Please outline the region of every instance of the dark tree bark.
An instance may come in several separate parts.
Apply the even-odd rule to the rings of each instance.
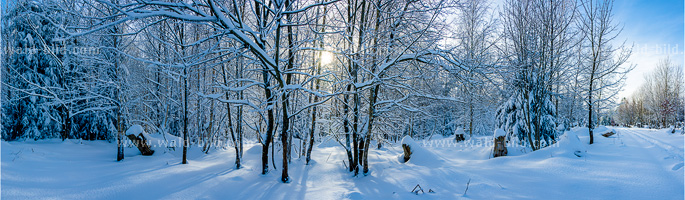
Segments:
[[[187,149],[189,144],[188,137],[188,99],[189,94],[188,93],[189,88],[188,87],[188,78],[189,80],[188,66],[184,66],[183,70],[184,78],[183,77],[184,84],[183,89],[183,93],[184,99],[183,97],[184,104],[183,113],[183,130],[183,147],[182,164],[188,164],[187,157]],[[184,32],[185,27],[182,22],[179,32],[180,32],[179,36],[182,55],[185,55]]]
[[[406,162],[410,160],[411,156],[412,153],[411,148],[409,145],[403,144],[402,143],[403,153],[403,158],[404,162]]]
[[[346,142],[345,147],[346,153],[348,157],[349,171],[351,172],[354,170],[354,166],[352,165],[354,162],[354,156],[351,149],[352,148],[350,143],[352,142],[351,136],[350,132],[351,132],[349,120],[348,118],[349,114],[349,95],[345,94],[344,96],[343,105],[343,127],[345,132]],[[348,85],[346,90],[347,92],[351,91],[351,85]]]
[[[127,136],[137,148],[138,148],[142,155],[146,156],[153,155],[154,151],[154,150],[151,149],[147,141],[147,138],[141,133],[137,136],[132,134],[128,135]]]
[[[291,84],[292,74],[288,72],[294,68],[295,56],[295,49],[292,26],[287,26],[288,52],[288,58],[286,68],[284,71],[285,75],[285,84],[281,83],[281,88],[283,89],[282,102],[282,118],[281,139],[283,147],[283,165],[281,181],[285,183],[291,182],[288,173],[288,165],[290,157],[290,153],[291,147],[289,139],[290,139],[289,133],[290,125],[289,112],[288,114],[289,101],[288,97],[289,95],[289,91],[285,89],[285,86]],[[279,18],[278,26],[276,32],[276,63],[278,63],[278,59],[280,42],[280,33],[282,24]],[[291,0],[286,0],[284,6],[286,11],[290,9],[291,5]],[[286,17],[287,23],[291,23],[291,16],[289,13]]]
[[[266,138],[264,142],[263,140],[262,147],[262,174],[268,174],[268,157],[269,147],[273,140],[274,127],[274,123],[275,117],[274,119],[273,104],[273,94],[272,96],[268,78],[269,76],[268,72],[264,70],[262,73],[264,83],[265,83],[264,89],[265,91],[265,95],[267,99],[267,127]]]
[[[273,108],[273,98],[270,81],[270,77],[269,70],[265,63],[262,62],[262,78],[264,83],[264,87],[265,96],[267,100],[266,107],[267,105],[267,124],[266,139],[263,141],[262,146],[261,160],[262,162],[262,174],[268,174],[268,159],[269,147],[273,141],[274,128],[274,120],[275,120]],[[269,14],[267,11],[262,12],[262,8],[263,4],[258,1],[254,1],[255,9],[255,14],[257,18],[260,31],[265,28],[267,18]],[[260,48],[265,49],[264,45],[267,39],[260,35],[257,43]]]
[[[184,93],[184,104],[183,113],[184,111],[183,118],[184,123],[183,132],[183,147],[182,164],[187,164],[187,150],[189,141],[188,140],[188,78],[187,67],[184,67],[184,90],[183,95]]]
[[[594,133],[593,117],[592,119],[593,114],[593,110],[592,93],[593,81],[590,81],[590,89],[588,97],[588,129],[590,138],[589,143],[589,144],[593,144],[594,142],[594,137],[593,131]]]
[[[117,161],[120,161],[124,159],[124,147],[122,138],[124,134],[123,131],[120,113],[120,108],[117,108],[117,152]]]
[[[235,134],[231,111],[230,103],[227,102],[226,105],[227,116],[228,126],[228,130],[230,133],[231,138],[234,144],[234,147],[236,155],[235,165],[236,169],[240,169],[241,168],[241,164],[240,151],[238,141]],[[224,75],[223,77],[224,79],[224,83],[228,83],[227,76],[228,76],[225,70],[225,66],[222,66],[222,70]],[[225,93],[226,99],[229,99],[229,93],[227,90]]]

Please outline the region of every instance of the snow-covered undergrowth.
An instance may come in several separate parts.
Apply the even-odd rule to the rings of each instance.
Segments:
[[[234,169],[235,154],[231,147],[224,150],[214,150],[204,155],[196,145],[189,149],[189,165],[180,165],[180,151],[157,147],[155,155],[142,157],[135,147],[126,148],[123,162],[116,162],[116,144],[102,141],[52,140],[16,142],[2,142],[1,194],[3,199],[61,198],[66,199],[333,199],[679,199],[683,198],[683,134],[670,134],[663,130],[613,128],[619,133],[606,139],[596,133],[594,145],[588,145],[587,128],[576,128],[560,137],[558,144],[534,152],[513,146],[509,151],[513,156],[491,158],[491,147],[485,142],[472,142],[479,140],[488,141],[493,137],[475,137],[464,143],[452,143],[453,137],[429,140],[415,140],[412,145],[419,145],[409,162],[401,163],[397,157],[402,154],[401,143],[386,145],[369,153],[371,172],[366,176],[353,177],[345,168],[346,152],[334,141],[324,141],[314,149],[310,165],[304,165],[304,158],[293,160],[290,166],[291,184],[279,183],[281,164],[267,175],[260,175],[260,160],[261,146],[253,142],[246,145],[243,169]],[[409,193],[418,183],[426,193]],[[151,140],[175,139],[152,134]]]

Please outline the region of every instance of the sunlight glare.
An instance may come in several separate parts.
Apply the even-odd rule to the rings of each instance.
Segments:
[[[331,53],[327,51],[322,51],[320,57],[321,55],[320,61],[322,65],[326,65],[332,63],[334,58],[332,54],[333,53]]]

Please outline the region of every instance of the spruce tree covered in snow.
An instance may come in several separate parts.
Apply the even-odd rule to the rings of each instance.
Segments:
[[[62,93],[53,93],[52,88],[59,88],[64,81],[63,70],[55,56],[64,56],[50,53],[47,48],[63,44],[55,40],[58,35],[55,27],[43,26],[46,22],[38,16],[30,14],[34,12],[43,13],[47,12],[34,1],[20,1],[12,4],[3,21],[3,44],[10,52],[4,56],[3,99],[3,139],[8,140],[13,140],[21,138],[29,138],[36,139],[56,137],[64,137],[65,131],[63,125],[63,115],[56,109],[62,107],[56,98],[61,97]]]
[[[107,121],[96,117],[84,122],[81,115],[91,115],[98,111],[90,102],[92,97],[93,88],[85,88],[92,74],[82,66],[85,62],[76,57],[84,43],[78,40],[64,40],[62,31],[57,27],[48,25],[52,23],[58,23],[65,27],[75,23],[75,19],[56,11],[50,8],[61,6],[60,2],[46,2],[42,4],[35,1],[19,1],[10,4],[11,11],[5,15],[4,34],[4,44],[8,49],[5,59],[5,76],[3,82],[3,91],[7,96],[3,101],[3,127],[3,138],[10,140],[21,138],[45,138],[58,137],[63,138],[109,139],[108,129],[104,128],[102,132],[94,132],[89,130],[101,127],[108,127]],[[45,14],[53,16],[52,21],[44,18]],[[83,135],[84,130],[89,133]]]
[[[529,145],[532,150],[537,150],[556,141],[557,113],[553,98],[559,98],[552,89],[559,83],[561,75],[569,68],[569,59],[572,54],[574,34],[570,26],[573,22],[575,10],[575,1],[532,1],[510,0],[505,3],[502,15],[504,26],[504,50],[509,56],[506,63],[511,66],[512,73],[508,88],[510,92],[507,102],[500,107],[497,114],[501,128]]]
[[[94,140],[110,140],[115,132],[112,95],[113,90],[112,77],[109,76],[111,68],[103,64],[98,44],[100,37],[67,38],[63,28],[80,23],[80,19],[68,15],[56,8],[74,6],[72,2],[53,2],[20,1],[10,4],[11,11],[4,16],[5,20],[3,40],[8,49],[4,62],[3,93],[7,95],[3,100],[3,138],[10,140],[21,138],[74,138]]]

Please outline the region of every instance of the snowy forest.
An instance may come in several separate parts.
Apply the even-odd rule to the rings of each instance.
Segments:
[[[5,146],[39,141],[102,141],[103,156],[116,163],[145,162],[138,154],[175,155],[166,165],[183,166],[203,163],[211,155],[228,155],[218,159],[231,163],[222,168],[238,170],[255,167],[246,176],[268,176],[267,181],[300,184],[302,166],[319,165],[337,155],[335,167],[343,169],[351,177],[373,176],[388,167],[377,158],[389,148],[398,148],[400,153],[421,156],[430,150],[420,150],[416,143],[445,138],[450,141],[504,136],[506,145],[515,144],[522,147],[514,155],[532,153],[559,145],[570,132],[584,128],[578,135],[584,148],[590,149],[611,140],[598,136],[619,126],[659,129],[682,133],[685,108],[684,68],[671,58],[663,59],[644,75],[645,83],[631,97],[619,98],[618,94],[626,83],[626,75],[637,66],[629,62],[634,46],[619,37],[625,28],[615,17],[613,0],[295,0],[164,0],[17,0],[4,3],[2,17],[2,97],[3,182],[7,182],[6,163],[12,156]],[[468,178],[472,191],[466,181],[464,195],[480,189]],[[682,193],[682,155],[680,151],[679,181]],[[571,159],[591,154],[575,152]],[[493,147],[488,147],[486,157],[492,157]],[[349,195],[338,198],[360,199]]]

